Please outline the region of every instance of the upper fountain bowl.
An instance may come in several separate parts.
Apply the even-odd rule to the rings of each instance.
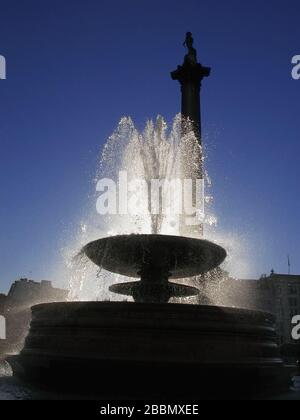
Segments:
[[[221,247],[215,244],[205,240],[196,239],[176,236],[156,235],[122,235],[97,240],[86,245],[82,250],[92,262],[108,271],[129,277],[138,278],[151,267],[151,272],[166,273],[169,279],[174,279],[192,277],[203,274],[219,266],[226,258],[226,251]]]

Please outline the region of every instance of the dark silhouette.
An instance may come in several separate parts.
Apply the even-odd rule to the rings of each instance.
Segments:
[[[189,51],[192,47],[193,49],[193,44],[194,40],[191,32],[187,32],[186,34],[186,38],[184,44],[182,44],[188,48]]]
[[[197,52],[193,45],[194,45],[194,40],[191,32],[187,32],[184,44],[188,50],[188,54],[185,55],[183,65],[177,67],[177,70],[173,71],[171,74],[172,79],[179,81],[181,88],[181,113],[183,118],[182,130],[183,134],[186,130],[190,130],[190,125],[185,123],[188,119],[192,124],[194,134],[201,146],[202,142],[201,121],[200,95],[202,80],[210,75],[211,69],[200,64],[197,59]],[[188,231],[186,228],[181,231],[181,235],[186,236],[195,236],[195,232],[197,235],[203,236],[203,229],[201,225],[199,225],[196,233],[194,226]],[[203,179],[202,155],[201,148],[199,148],[199,168],[198,179]],[[184,178],[189,179],[193,176],[187,171]],[[189,156],[188,150],[182,153],[182,156]],[[187,168],[190,166],[183,161],[183,167]],[[192,206],[196,206],[195,200]]]
[[[188,49],[188,53],[184,58],[184,65],[176,67],[178,69],[171,73],[172,80],[178,80],[181,85],[182,101],[181,111],[183,116],[193,122],[195,134],[201,145],[201,122],[200,99],[200,91],[203,78],[208,77],[210,74],[211,69],[203,66],[197,60],[197,52],[194,46],[194,40],[191,32],[187,32],[185,41],[183,45]]]
[[[141,278],[139,282],[124,283],[111,286],[109,291],[127,296],[132,296],[136,302],[157,303],[167,303],[171,297],[180,297],[197,296],[200,290],[171,282],[168,279],[178,279],[191,277],[205,273],[219,266],[226,259],[226,253],[224,249],[210,242],[196,239],[163,235],[121,235],[92,242],[84,247],[83,252],[99,267],[111,272],[132,278]],[[202,255],[206,256],[205,261]]]

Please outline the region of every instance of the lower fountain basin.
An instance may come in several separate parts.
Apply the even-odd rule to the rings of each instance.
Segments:
[[[23,350],[20,355],[10,360],[16,374],[41,386],[57,389],[61,387],[70,391],[95,393],[103,398],[172,398],[196,398],[215,397],[220,394],[227,397],[250,396],[264,391],[273,392],[283,378],[283,365],[280,358],[274,326],[274,316],[265,313],[236,309],[205,306],[168,304],[143,304],[119,302],[83,302],[79,303],[62,303],[33,306],[33,317],[30,332]]]

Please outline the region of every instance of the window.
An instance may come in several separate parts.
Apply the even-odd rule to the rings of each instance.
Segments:
[[[296,286],[290,285],[289,284],[289,288],[288,291],[289,289],[289,294],[292,295],[297,295],[298,291]]]
[[[289,298],[289,306],[292,307],[296,307],[298,306],[298,302],[297,298]]]

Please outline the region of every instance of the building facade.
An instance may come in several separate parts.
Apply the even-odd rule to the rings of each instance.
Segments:
[[[295,343],[291,335],[292,327],[292,321],[293,317],[300,314],[300,276],[282,275],[272,273],[270,277],[263,280],[269,282],[272,289],[273,307],[273,311],[276,316],[277,322],[277,331],[282,343]]]
[[[68,291],[56,288],[53,287],[51,282],[47,281],[36,282],[32,280],[25,279],[21,279],[13,283],[9,291],[8,295],[0,295],[0,315],[4,316],[6,320],[6,340],[0,340],[0,354],[19,352],[23,346],[24,340],[28,331],[31,319],[31,307],[36,304],[67,301]]]
[[[200,303],[212,304],[221,306],[234,307],[270,312],[276,316],[276,326],[279,339],[281,344],[296,344],[292,337],[292,318],[296,315],[300,315],[300,276],[277,274],[272,271],[270,276],[264,276],[257,280],[237,280],[229,277],[228,274],[220,271],[216,275],[200,284],[201,292],[207,302]]]

